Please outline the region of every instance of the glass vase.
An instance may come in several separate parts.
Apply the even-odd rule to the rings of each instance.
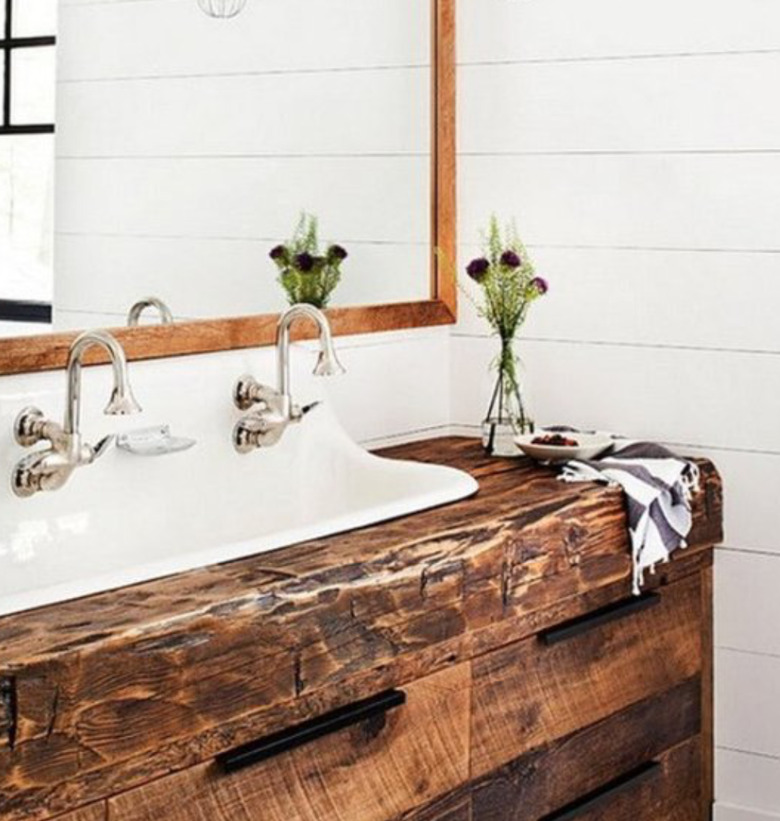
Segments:
[[[502,339],[500,352],[495,363],[497,378],[486,415],[482,423],[482,444],[489,455],[516,457],[522,454],[513,441],[516,435],[534,432],[534,423],[527,410],[522,394],[522,389],[519,374],[519,362],[514,352],[513,339]]]

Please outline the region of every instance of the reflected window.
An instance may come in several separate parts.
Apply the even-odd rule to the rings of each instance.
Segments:
[[[52,260],[53,225],[54,117],[56,76],[55,59],[57,0],[0,0],[0,84],[1,88],[0,147],[0,337],[14,333],[13,323],[20,328],[30,323],[50,323],[53,285]]]

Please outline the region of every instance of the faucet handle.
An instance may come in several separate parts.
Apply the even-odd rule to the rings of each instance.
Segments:
[[[75,464],[63,453],[48,448],[40,451],[35,451],[26,455],[14,466],[11,479],[12,492],[19,498],[28,498],[42,491],[52,491],[61,488],[66,482],[75,468]]]
[[[239,453],[244,454],[256,449],[273,445],[279,441],[286,427],[286,421],[281,418],[275,418],[261,412],[249,414],[238,421],[233,429],[233,443],[235,448]]]
[[[275,410],[280,407],[281,395],[274,389],[260,383],[250,375],[245,375],[238,380],[234,388],[233,399],[237,408],[243,411],[248,410],[259,404],[266,408]]]
[[[248,410],[258,402],[256,395],[260,386],[256,379],[250,375],[244,375],[238,379],[234,387],[233,394],[233,400],[236,407],[241,410]]]
[[[41,410],[33,406],[26,407],[18,414],[14,423],[14,437],[17,443],[23,447],[31,447],[39,442],[48,438],[47,433],[47,427],[50,423],[46,420]]]

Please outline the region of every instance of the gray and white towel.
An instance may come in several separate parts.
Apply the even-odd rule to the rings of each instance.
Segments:
[[[668,561],[672,551],[688,546],[686,540],[692,525],[691,502],[692,495],[699,487],[699,469],[694,463],[679,457],[663,446],[653,443],[616,438],[615,444],[606,455],[593,460],[582,461],[572,460],[564,465],[561,479],[568,482],[595,481],[621,486],[625,494],[633,561],[633,592],[638,596],[647,569],[654,571],[656,563]]]

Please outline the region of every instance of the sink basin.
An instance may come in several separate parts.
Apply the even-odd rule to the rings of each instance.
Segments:
[[[277,446],[245,455],[227,453],[229,437],[175,456],[144,458],[116,451],[76,475],[64,489],[29,500],[17,500],[16,518],[0,524],[0,615],[87,595],[205,566],[262,553],[303,541],[340,533],[448,503],[472,495],[479,486],[469,474],[448,467],[387,459],[369,453],[350,439],[325,402],[312,411],[301,424],[290,428]],[[220,464],[220,470],[206,470],[203,464]],[[190,460],[200,451],[200,467]],[[215,450],[213,461],[209,461],[208,447]]]

